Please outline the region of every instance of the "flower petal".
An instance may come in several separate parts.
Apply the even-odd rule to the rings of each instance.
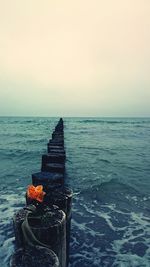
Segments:
[[[38,192],[42,192],[43,190],[43,186],[41,185],[39,185],[35,187],[35,190]]]

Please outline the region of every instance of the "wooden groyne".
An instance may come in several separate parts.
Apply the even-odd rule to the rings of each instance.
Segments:
[[[35,267],[67,267],[69,263],[69,252],[70,234],[71,220],[72,190],[65,185],[65,165],[66,155],[64,145],[64,125],[62,117],[57,124],[47,145],[47,154],[42,155],[41,168],[40,172],[32,174],[32,185],[29,186],[26,193],[26,206],[18,211],[14,216],[13,220],[15,237],[16,251],[12,256],[10,262],[10,267],[28,267],[26,266]]]

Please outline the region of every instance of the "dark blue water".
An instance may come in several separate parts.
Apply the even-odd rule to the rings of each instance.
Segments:
[[[65,143],[67,155],[67,160],[66,164],[67,172],[67,181],[74,191],[71,248],[71,262],[70,267],[105,267],[109,266],[118,267],[150,267],[150,261],[150,150],[150,119],[148,118],[78,118],[64,118],[65,126]],[[58,119],[59,118],[13,118],[0,118],[0,186],[1,190],[0,197],[0,266],[4,267],[9,266],[9,257],[13,253],[14,245],[14,235],[12,225],[12,217],[15,211],[24,205],[25,201],[24,196],[27,185],[31,183],[31,174],[40,170],[41,162],[41,155],[46,152],[46,144]]]

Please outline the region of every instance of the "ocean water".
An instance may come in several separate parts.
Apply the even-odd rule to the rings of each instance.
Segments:
[[[67,156],[66,167],[66,182],[74,189],[72,227],[71,236],[70,267],[150,267],[150,118],[64,118],[65,128],[65,144]],[[27,185],[31,183],[31,174],[40,170],[41,164],[41,155],[46,152],[46,144],[59,118],[5,117],[1,117],[0,120],[0,266],[5,267],[9,266],[9,259],[14,250],[14,235],[12,223],[12,217],[15,211],[24,206],[25,202],[24,196]]]

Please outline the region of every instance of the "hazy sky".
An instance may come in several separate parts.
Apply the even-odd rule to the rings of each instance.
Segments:
[[[30,0],[0,0],[0,115],[27,115],[50,116],[150,116],[150,0]]]

